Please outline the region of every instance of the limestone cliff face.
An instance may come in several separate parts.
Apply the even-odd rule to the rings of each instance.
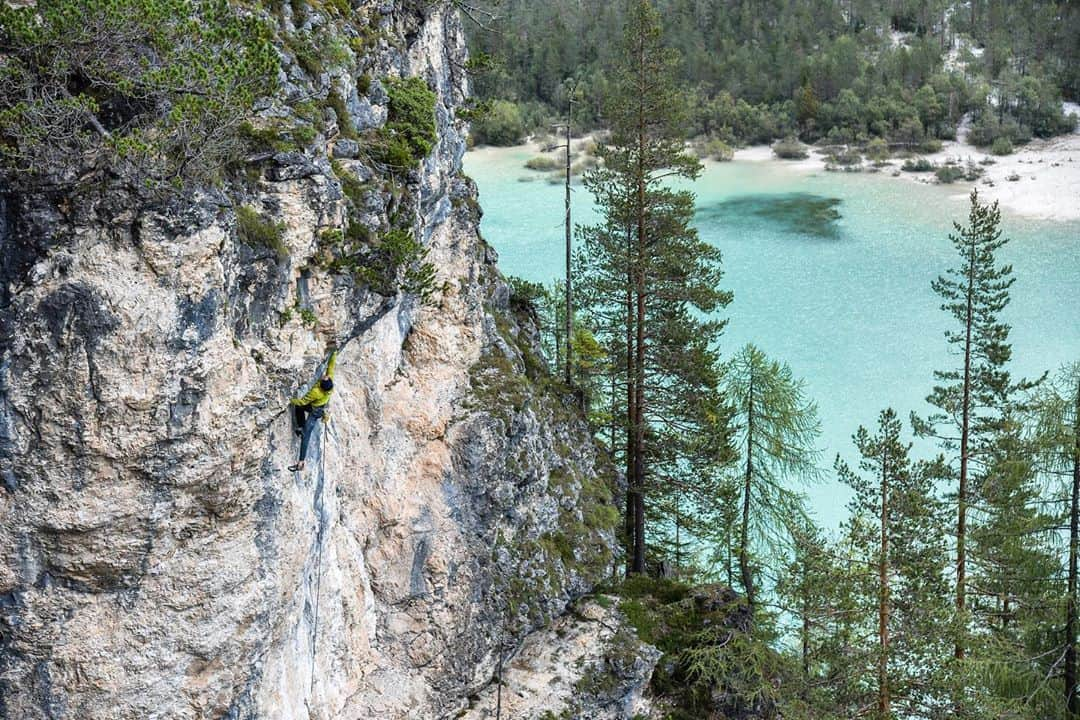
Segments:
[[[369,28],[369,46],[315,75],[284,46],[280,97],[268,99],[261,113],[276,118],[296,98],[340,96],[356,129],[376,128],[387,119],[385,77],[420,76],[435,90],[438,143],[417,171],[387,179],[335,133],[333,116],[305,147],[262,158],[250,183],[197,190],[169,203],[141,203],[122,193],[0,194],[0,717],[25,719],[186,718],[492,718],[498,650],[517,674],[513,717],[631,717],[656,655],[622,631],[618,613],[561,615],[617,566],[613,470],[595,448],[573,399],[553,386],[536,355],[526,311],[515,312],[491,250],[479,237],[475,188],[459,171],[465,140],[456,112],[466,93],[462,31],[456,14],[436,2],[354,2],[352,27]],[[380,295],[318,261],[325,231],[344,228],[351,212],[377,232],[402,214],[436,270],[435,292],[426,304],[408,293]],[[321,427],[305,472],[289,473],[298,449],[286,402],[315,378],[328,340],[343,341],[329,423]],[[521,674],[518,654],[557,648],[560,636],[573,637],[577,663],[558,672],[564,691],[556,698]],[[235,223],[241,203],[282,224],[282,252],[241,242]],[[300,19],[285,2],[279,27],[332,39],[349,27],[311,6]],[[627,658],[603,692],[581,695],[574,684],[602,672],[615,635]],[[343,171],[365,183],[362,201],[343,192]],[[548,627],[579,623],[560,635]]]

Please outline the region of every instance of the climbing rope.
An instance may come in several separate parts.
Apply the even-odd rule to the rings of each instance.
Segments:
[[[319,460],[319,469],[313,501],[313,508],[316,512],[317,530],[316,534],[317,550],[315,593],[311,639],[311,680],[309,692],[314,692],[317,651],[317,644],[319,625],[319,615],[321,596],[321,570],[324,540],[324,522],[325,512],[322,502],[322,497],[325,487],[325,450],[326,442],[320,442],[318,446]],[[329,357],[320,362],[316,369],[316,380],[324,371],[325,364],[329,361]],[[329,422],[323,422],[327,441],[331,432],[331,426]],[[348,339],[336,348],[337,353],[341,351],[348,342]]]
[[[497,671],[497,687],[496,710],[496,720],[501,720],[502,708],[503,670],[504,657],[505,653],[504,642],[504,637],[505,627],[500,628],[499,639]]]
[[[312,641],[311,674],[311,690],[313,693],[315,680],[316,646],[317,642],[319,621],[319,608],[321,596],[321,566],[324,540],[323,535],[324,530],[323,523],[324,512],[320,498],[316,498],[315,505],[318,515],[317,519],[318,527],[316,538],[318,546],[317,552],[316,589],[313,624]],[[317,491],[320,497],[324,489],[325,477],[325,448],[327,443],[320,443],[319,452],[319,480],[317,484]],[[325,425],[327,437],[331,433],[328,421]]]

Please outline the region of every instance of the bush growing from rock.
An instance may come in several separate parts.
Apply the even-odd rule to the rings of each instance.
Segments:
[[[397,170],[407,170],[418,166],[432,151],[436,142],[435,107],[437,97],[422,78],[415,77],[388,80],[386,84],[389,97],[388,120],[380,132],[381,155],[380,160],[385,164]]]
[[[333,110],[337,120],[339,134],[343,138],[351,140],[356,140],[358,136],[355,125],[349,112],[344,99],[335,89],[331,89],[327,97],[327,105]]]
[[[512,306],[518,309],[531,308],[534,313],[538,312],[538,307],[551,301],[551,295],[542,284],[529,281],[516,276],[508,276],[507,281],[511,290],[510,302]]]

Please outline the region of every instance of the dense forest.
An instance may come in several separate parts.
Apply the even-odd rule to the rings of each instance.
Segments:
[[[856,465],[819,456],[817,407],[787,365],[754,347],[725,347],[723,258],[694,230],[695,196],[668,181],[697,178],[703,166],[687,149],[685,128],[733,133],[732,141],[767,139],[796,126],[803,137],[896,134],[906,122],[943,137],[962,113],[975,112],[977,126],[1026,136],[1060,131],[1060,93],[1075,91],[1076,66],[1060,18],[1077,14],[1063,4],[975,3],[961,19],[947,3],[741,2],[733,13],[720,12],[721,3],[655,3],[633,0],[627,6],[563,4],[509,8],[514,33],[538,33],[525,42],[485,33],[481,41],[508,51],[503,70],[486,80],[485,91],[555,107],[565,100],[564,76],[577,75],[588,102],[578,121],[602,122],[607,131],[583,180],[601,212],[598,223],[577,228],[575,252],[564,282],[551,288],[514,280],[514,301],[538,316],[546,349],[588,410],[595,434],[625,471],[626,582],[617,589],[643,637],[660,637],[673,661],[652,682],[672,704],[671,718],[725,717],[844,718],[1080,718],[1077,684],[1077,563],[1080,511],[1080,362],[1028,380],[1011,375],[1010,326],[1002,319],[1015,277],[999,255],[1005,243],[999,209],[972,191],[967,214],[948,237],[955,259],[932,284],[943,311],[937,334],[952,360],[925,381],[931,415],[902,418],[891,408],[865,408],[865,426],[852,429]],[[721,583],[738,591],[750,616],[748,636],[738,638],[637,598],[680,597],[700,583]],[[799,488],[829,475],[853,490],[848,519],[837,531],[816,527]],[[985,46],[978,72],[943,72],[943,56],[961,32],[972,31]],[[755,113],[744,125],[704,124],[719,102]],[[603,42],[581,46],[569,16],[603,27]],[[889,44],[894,28],[910,33],[910,47]],[[938,448],[933,454],[913,452],[913,436]],[[999,107],[987,105],[987,78],[994,78]],[[841,120],[837,110],[849,100],[859,109]],[[813,114],[800,111],[802,94],[813,96]],[[1019,100],[1021,87],[1030,88],[1042,101]]]
[[[682,56],[678,79],[686,85],[689,110],[681,129],[687,137],[706,136],[734,146],[798,135],[802,140],[850,144],[878,138],[911,148],[934,149],[937,140],[954,138],[962,118],[970,118],[970,141],[980,146],[1015,144],[1068,131],[1073,125],[1061,112],[1061,100],[1080,100],[1080,7],[1074,2],[1034,0],[767,0],[664,0],[658,2],[665,43]],[[477,64],[485,69],[476,76],[475,91],[487,104],[487,114],[473,126],[477,143],[512,144],[564,114],[573,93],[575,126],[590,129],[609,125],[603,102],[612,89],[612,69],[625,19],[625,5],[597,0],[504,0],[493,8],[494,20],[472,25],[470,42]]]

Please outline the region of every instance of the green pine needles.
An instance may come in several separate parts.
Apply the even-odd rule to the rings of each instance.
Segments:
[[[320,252],[325,256],[324,267],[332,271],[351,274],[357,283],[383,296],[391,296],[402,292],[420,297],[423,302],[429,300],[435,288],[435,268],[426,258],[428,250],[419,242],[411,231],[403,228],[394,228],[373,239],[366,233],[346,232],[336,229],[325,230],[320,236]],[[350,230],[359,226],[350,225]]]
[[[0,5],[0,45],[5,56],[0,66],[0,141],[4,166],[17,177],[54,179],[120,163],[137,170],[146,184],[179,183],[188,178],[212,179],[241,146],[237,131],[257,98],[271,91],[278,64],[269,28],[258,18],[240,11],[225,0],[42,0],[31,6]]]
[[[390,217],[390,229],[378,235],[362,221],[360,210],[364,207],[367,195],[377,189],[375,184],[362,182],[342,161],[333,161],[332,167],[348,203],[348,211],[344,229],[330,228],[321,232],[319,237],[320,263],[325,268],[338,272],[349,273],[357,283],[383,296],[390,296],[402,292],[420,297],[424,302],[429,301],[436,285],[434,266],[426,260],[428,250],[401,221],[402,214]]]
[[[756,601],[758,583],[755,556],[770,557],[783,554],[792,528],[802,519],[802,497],[790,487],[795,481],[812,481],[818,478],[816,442],[820,431],[816,405],[806,398],[804,383],[795,377],[787,365],[768,358],[756,347],[748,344],[723,366],[723,395],[734,408],[734,445],[739,455],[737,466],[741,469],[738,496],[741,509],[737,539],[729,538],[737,552],[742,588],[752,606]]]
[[[708,463],[724,457],[722,442],[714,446],[685,441],[698,433],[723,435],[725,413],[717,397],[717,359],[715,344],[725,324],[715,316],[733,297],[721,287],[722,269],[720,252],[700,239],[692,223],[695,210],[693,193],[671,188],[671,178],[693,180],[701,172],[701,163],[687,154],[679,132],[687,99],[675,81],[679,57],[663,44],[659,12],[647,1],[630,4],[618,63],[611,73],[612,90],[605,106],[613,133],[596,151],[603,163],[586,173],[584,183],[602,212],[599,224],[579,228],[580,251],[577,257],[579,300],[604,355],[611,358],[615,376],[607,387],[592,391],[593,401],[610,408],[612,448],[626,468],[629,488],[625,528],[630,572],[646,571],[646,517],[679,499],[664,496],[676,477],[692,485],[700,474],[691,468],[694,462]]]
[[[416,77],[387,80],[387,90],[389,97],[388,121],[381,131],[379,141],[380,147],[379,160],[394,170],[408,170],[416,167],[433,151],[437,138],[435,116],[436,95],[422,78]]]

